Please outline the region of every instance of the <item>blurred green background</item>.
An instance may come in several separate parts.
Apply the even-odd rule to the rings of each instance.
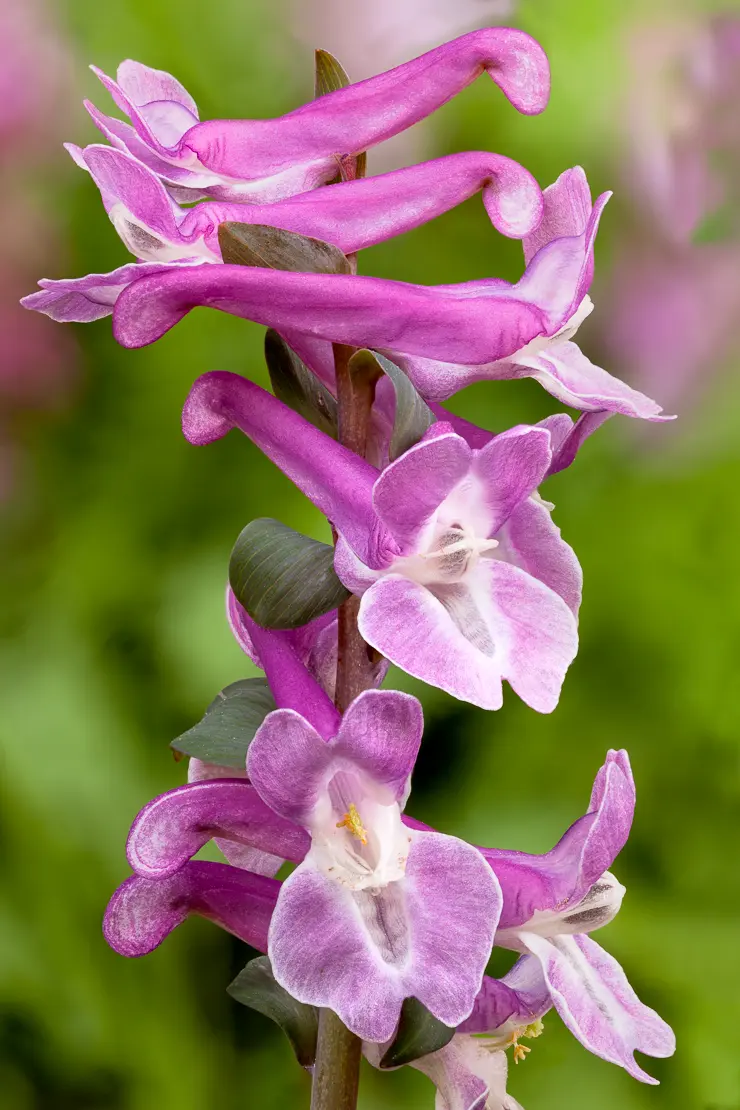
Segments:
[[[323,539],[325,525],[282,476],[236,433],[210,448],[194,449],[180,436],[179,412],[192,380],[210,368],[234,370],[267,384],[261,360],[262,328],[200,309],[153,347],[129,353],[114,345],[109,321],[57,331],[59,344],[75,332],[76,384],[52,415],[26,407],[5,424],[21,460],[0,513],[0,1104],[4,1110],[228,1110],[308,1106],[309,1084],[274,1026],[228,999],[224,989],[250,952],[206,921],[190,920],[150,957],[130,962],[106,949],[99,928],[107,897],[128,872],[123,849],[131,819],[149,798],[184,781],[167,743],[195,721],[219,688],[254,671],[232,640],[222,610],[230,545],[248,519],[267,514]],[[675,1026],[679,1051],[671,1061],[643,1061],[662,1084],[650,1089],[586,1052],[551,1014],[525,1065],[512,1070],[510,1092],[529,1110],[736,1110],[740,1105],[740,780],[740,581],[739,570],[740,393],[734,337],[699,368],[692,388],[675,401],[680,427],[636,426],[618,417],[587,445],[574,467],[544,488],[564,534],[580,555],[585,575],[581,649],[554,715],[539,717],[509,693],[503,711],[488,715],[391,672],[387,684],[412,690],[424,701],[427,733],[409,810],[420,819],[479,843],[544,852],[584,810],[594,775],[609,747],[628,747],[637,779],[638,807],[632,837],[614,869],[628,890],[621,914],[597,939],[621,960],[638,994]],[[634,201],[629,196],[629,119],[625,120],[624,91],[645,78],[632,64],[624,39],[636,19],[668,26],[685,12],[674,4],[530,0],[509,17],[544,42],[554,68],[552,105],[540,119],[521,119],[488,81],[480,80],[427,125],[413,158],[469,148],[494,149],[524,161],[544,186],[575,162],[584,165],[595,193],[616,187],[597,250],[596,313],[581,334],[586,353],[627,379],[633,370],[605,352],[611,259],[635,232]],[[46,12],[75,75],[64,91],[65,138],[81,143],[97,140],[80,100],[86,94],[107,111],[106,96],[84,65],[93,61],[110,74],[125,56],[174,72],[197,99],[203,117],[279,115],[312,95],[312,44],[295,43],[288,0],[226,0],[206,6],[193,0],[69,0]],[[433,283],[520,272],[520,246],[496,238],[476,197],[451,214],[360,259],[362,272]],[[44,260],[46,277],[110,270],[126,259],[89,179],[73,167],[56,141],[25,185],[56,237]],[[456,410],[493,429],[540,418],[559,406],[532,381],[473,387],[454,401]],[[432,1107],[432,1085],[415,1071],[381,1075],[365,1068],[360,1103],[363,1109]],[[409,2],[409,20],[424,21],[424,4]],[[466,30],[450,18],[450,36]]]

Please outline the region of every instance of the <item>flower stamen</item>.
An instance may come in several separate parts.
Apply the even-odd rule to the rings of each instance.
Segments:
[[[359,813],[354,803],[350,803],[348,811],[344,815],[341,821],[337,822],[336,828],[346,828],[352,836],[359,840],[363,845],[367,845],[367,833],[364,827]]]

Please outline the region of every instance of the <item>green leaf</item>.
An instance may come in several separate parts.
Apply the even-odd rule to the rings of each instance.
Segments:
[[[348,86],[351,82],[349,77],[344,68],[334,55],[324,49],[316,49],[315,54],[315,99],[329,93]]]
[[[222,690],[208,708],[200,722],[170,743],[176,753],[195,757],[206,762],[244,770],[248,747],[267,714],[274,710],[276,706],[268,685],[264,678],[259,677],[237,681]]]
[[[364,349],[353,355],[349,365],[353,369],[375,363],[392,381],[396,395],[396,409],[393,429],[389,449],[389,459],[393,461],[419,441],[427,430],[435,421],[435,417],[406,374],[397,366],[383,355]]]
[[[352,268],[347,258],[336,246],[321,240],[265,225],[230,222],[219,224],[218,237],[224,263],[291,271],[350,274]]]
[[[338,434],[337,402],[329,391],[280,336],[270,328],[265,335],[265,357],[274,393],[280,400],[335,440]]]
[[[238,1002],[262,1014],[275,1022],[288,1037],[299,1063],[308,1069],[315,1062],[318,1027],[318,1010],[314,1007],[298,1002],[275,981],[269,958],[263,956],[250,961],[226,990]]]
[[[416,998],[407,998],[403,1004],[398,1030],[394,1041],[386,1051],[380,1063],[380,1067],[385,1069],[399,1067],[441,1049],[451,1040],[455,1033],[455,1028],[447,1026],[434,1016]]]
[[[253,619],[264,628],[289,629],[300,627],[343,603],[350,595],[337,576],[333,566],[334,549],[299,533],[278,521],[261,517],[247,525],[240,534],[232,551],[229,568],[229,579],[234,594]]]

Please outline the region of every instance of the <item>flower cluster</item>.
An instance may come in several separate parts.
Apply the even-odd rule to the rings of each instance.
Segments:
[[[195,306],[209,306],[268,326],[266,353],[274,394],[231,372],[208,372],[195,383],[183,409],[183,433],[192,444],[211,444],[236,427],[279,467],[328,519],[335,545],[321,545],[271,520],[248,523],[232,551],[226,612],[238,642],[266,676],[226,687],[197,726],[172,744],[191,757],[189,783],[152,800],[135,819],[127,846],[133,874],[114,894],[105,917],[108,944],[127,957],[148,954],[191,913],[210,918],[270,958],[256,964],[302,1028],[300,1059],[312,1067],[315,1053],[304,1045],[318,1008],[335,1012],[380,1068],[408,1063],[430,1075],[447,1110],[514,1107],[506,1091],[506,1049],[522,1060],[552,1007],[587,1049],[651,1083],[633,1053],[669,1056],[675,1047],[670,1028],[637,998],[618,963],[589,936],[618,912],[625,889],[609,871],[630,830],[636,796],[627,753],[610,751],[596,778],[587,811],[544,856],[478,847],[421,824],[405,812],[423,729],[421,705],[410,695],[380,688],[390,663],[464,701],[491,711],[502,706],[504,682],[538,712],[552,712],[576,649],[582,571],[538,489],[548,476],[569,466],[586,439],[613,413],[661,421],[660,407],[589,361],[572,339],[589,312],[595,236],[607,195],[592,203],[584,171],[570,168],[543,192],[526,169],[500,154],[467,152],[365,179],[364,152],[422,119],[485,71],[521,113],[540,113],[549,94],[548,65],[540,46],[520,31],[492,28],[470,33],[382,75],[350,86],[334,58],[318,52],[318,99],[279,119],[200,122],[194,100],[171,75],[128,61],[113,79],[97,73],[129,123],[87,107],[108,143],[68,150],[98,186],[109,218],[135,260],[108,274],[43,282],[24,304],[61,321],[89,321],[112,314],[115,336],[127,347],[153,343]],[[415,227],[478,193],[495,230],[523,241],[524,272],[515,285],[496,279],[429,288],[359,275],[357,251]],[[557,399],[582,411],[575,423],[565,412],[494,435],[455,416],[439,404],[471,381],[534,377]],[[501,980],[485,974],[494,944],[520,956]],[[240,1000],[256,1004],[251,963],[237,982]],[[214,839],[227,863],[193,858]]]

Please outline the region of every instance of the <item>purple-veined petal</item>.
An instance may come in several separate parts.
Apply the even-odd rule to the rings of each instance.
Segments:
[[[516,567],[496,560],[481,560],[462,582],[432,591],[395,573],[384,576],[363,595],[359,616],[359,628],[366,641],[408,673],[482,708],[497,709],[502,705],[501,681],[505,678],[525,702],[542,713],[555,709],[566,670],[577,650],[577,631],[573,616],[557,594]]]
[[[207,842],[215,837],[232,840],[280,857],[298,861],[305,857],[310,841],[302,829],[274,813],[250,784],[240,779],[219,779],[187,784],[159,796],[145,806],[134,821],[127,841],[127,856],[133,871],[145,878],[166,878],[180,870]]]
[[[280,888],[278,880],[252,874],[225,864],[191,860],[181,871],[165,879],[149,879],[136,875],[129,877],[114,893],[107,907],[103,925],[104,936],[109,945],[122,956],[135,957],[149,954],[179,925],[192,913],[209,919],[262,952],[267,950],[268,929]]]
[[[153,263],[129,263],[107,274],[93,274],[71,279],[41,279],[38,283],[42,289],[23,298],[20,303],[27,309],[41,312],[58,322],[73,322],[88,323],[111,315],[119,295],[128,285],[144,276],[160,274],[185,265],[196,265],[202,260],[196,260],[190,263],[169,264]]]
[[[284,988],[301,1001],[333,1009],[349,1027],[366,1041],[385,1042],[394,1034],[404,997],[415,996],[445,1024],[456,1025],[470,1014],[488,959],[500,903],[498,886],[478,853],[459,840],[431,833],[414,834],[404,878],[375,892],[352,890],[303,863],[284,883],[270,929],[269,951],[275,976]]]
[[[250,745],[247,760],[248,777],[266,804],[282,817],[302,825],[307,824],[319,798],[334,758],[332,747],[301,714],[291,709],[279,709],[267,715]]]
[[[562,598],[574,614],[578,613],[581,599],[582,583],[582,571],[575,552],[562,538],[559,528],[552,519],[551,513],[545,504],[533,498],[528,498],[516,507],[497,536],[500,546],[498,554],[547,586]]]
[[[663,421],[675,418],[661,415],[662,409],[658,404],[591,362],[574,342],[564,341],[550,346],[538,353],[520,356],[515,363],[518,368],[527,367],[527,375],[536,379],[546,390],[562,402],[580,409],[595,412],[606,410],[628,416]]]
[[[586,227],[593,208],[590,190],[585,173],[581,167],[574,167],[563,172],[554,183],[543,191],[544,209],[543,218],[535,230],[525,238],[523,243],[525,262],[528,263],[541,248],[556,239],[581,235]]]
[[[626,751],[609,751],[604,765],[597,774],[587,814],[574,822],[550,852],[540,855],[497,849],[479,849],[497,873],[504,896],[504,904],[500,924],[501,930],[521,928],[538,911],[551,910],[558,907],[564,915],[578,903],[609,868],[627,840],[634,810],[635,791]]]
[[[557,442],[553,442],[553,459],[547,476],[557,473],[570,466],[573,462],[584,441],[614,414],[610,411],[585,412],[568,428],[566,434],[558,436]]]
[[[553,1005],[540,963],[536,956],[526,955],[520,958],[507,974],[500,979],[485,976],[470,1017],[459,1026],[459,1032],[474,1034],[491,1034],[510,1021],[516,1025],[527,1025],[544,1015]]]
[[[411,1066],[426,1075],[434,1084],[437,1090],[434,1110],[503,1110],[504,1106],[513,1106],[501,1100],[505,1093],[507,1073],[507,1062],[505,1054],[500,1051],[492,1052],[471,1036],[456,1035],[448,1044],[436,1052],[415,1060]]]
[[[285,861],[282,857],[233,840],[214,837],[214,842],[229,864],[262,876],[274,877]],[[247,781],[246,767],[241,773],[233,768],[205,762],[191,756],[188,763],[188,783],[238,778]]]
[[[534,934],[522,933],[521,937],[527,947],[540,961],[555,1006],[565,1024],[587,1049],[600,1057],[623,1067],[636,1079],[652,1084],[657,1082],[638,1065],[634,1057],[635,1050],[657,1058],[669,1057],[675,1050],[675,1038],[671,1029],[655,1012],[640,1001],[630,985],[619,963],[587,936],[562,936],[549,940]]]
[[[327,743],[300,714],[291,710],[279,710],[267,715],[250,746],[247,764],[249,777],[264,800],[277,814],[302,824],[308,823],[332,769],[363,772],[388,792],[388,802],[403,799],[420,744],[423,724],[421,708],[415,697],[396,691],[367,690],[353,701],[343,716],[337,735]]]
[[[333,746],[337,758],[356,766],[366,773],[377,783],[390,790],[395,800],[400,801],[404,796],[420,747],[423,729],[423,717],[420,703],[413,696],[397,691],[366,690],[354,699],[345,713]]]
[[[377,556],[371,545],[374,520],[371,499],[377,471],[364,460],[323,433],[272,395],[246,379],[232,373],[215,371],[204,375],[196,381],[186,401],[183,412],[183,433],[192,444],[201,445],[214,442],[236,426],[287,475],[348,539],[357,553],[370,565]],[[215,272],[227,267],[208,267]]]
[[[487,28],[458,38],[388,72],[324,96],[275,120],[219,120],[196,124],[183,134],[193,107],[176,92],[177,100],[159,100],[140,105],[124,88],[99,71],[95,71],[120,108],[129,116],[140,138],[161,158],[193,168],[206,169],[236,181],[270,178],[296,166],[308,166],[316,186],[335,174],[337,156],[361,152],[406,129],[446,102],[486,71],[520,112],[532,115],[544,110],[549,94],[549,68],[542,48],[523,32],[502,28]]]
[[[490,514],[488,536],[494,536],[522,502],[526,501],[545,477],[551,460],[550,437],[546,429],[538,427],[518,426],[494,437],[486,446],[476,453],[473,464],[473,473],[480,481],[481,493]]]
[[[373,498],[375,510],[391,532],[403,553],[411,552],[418,545],[421,535],[443,501],[467,474],[472,462],[472,451],[466,442],[452,431],[417,443],[383,471],[375,484]]]

